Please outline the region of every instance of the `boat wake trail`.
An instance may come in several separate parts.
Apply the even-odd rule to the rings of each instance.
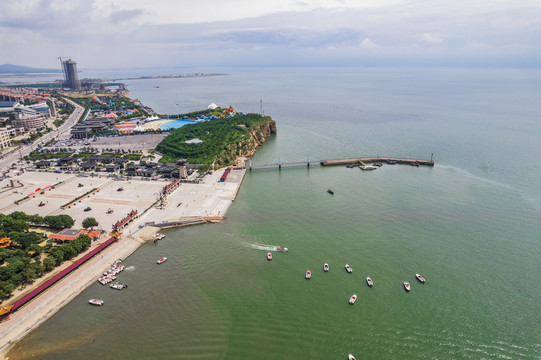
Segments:
[[[258,250],[271,251],[276,251],[277,246],[275,245],[257,244],[246,244],[250,247]]]
[[[126,271],[135,271],[135,266],[129,266],[124,269]]]

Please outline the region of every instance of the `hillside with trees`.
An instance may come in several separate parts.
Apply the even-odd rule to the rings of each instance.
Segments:
[[[185,125],[175,130],[158,145],[156,150],[165,155],[163,161],[171,162],[181,158],[187,159],[189,163],[202,164],[202,170],[209,169],[213,163],[216,168],[233,164],[239,156],[251,156],[259,145],[262,145],[266,138],[276,133],[276,125],[272,117],[255,114],[238,114],[232,117]],[[194,139],[202,140],[200,142],[186,142]]]

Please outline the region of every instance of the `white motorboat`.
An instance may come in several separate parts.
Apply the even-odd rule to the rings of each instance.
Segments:
[[[160,233],[156,233],[154,236],[156,240],[161,240],[166,236]]]
[[[357,300],[357,296],[358,295],[354,294],[350,297],[349,302],[349,304],[353,305],[356,301]]]
[[[371,287],[374,285],[372,279],[369,277],[367,277],[366,280],[368,286]]]
[[[416,278],[422,283],[425,283],[426,279],[425,281],[424,277],[419,274],[415,274]]]
[[[114,289],[121,290],[128,287],[128,285],[124,283],[120,282],[115,282],[117,283],[110,284],[109,286]]]
[[[411,289],[410,283],[408,282],[404,282],[403,284],[406,291],[410,291]]]
[[[161,264],[167,260],[167,257],[163,257],[157,261],[157,264]]]
[[[324,272],[328,272],[329,271],[329,267],[328,263],[325,263],[323,267]]]
[[[90,298],[89,303],[96,306],[102,306],[104,303],[104,301],[100,299],[91,299]]]
[[[375,166],[369,165],[365,165],[363,166],[359,166],[360,169],[364,171],[369,170],[374,170],[378,168]]]
[[[272,260],[272,255],[269,251],[266,256],[268,261]]]
[[[347,264],[346,263],[345,268],[348,273],[352,273],[352,268]]]
[[[309,268],[306,272],[305,277],[306,279],[310,279],[311,277],[311,271]]]
[[[348,360],[356,360],[356,359],[352,354],[348,354]]]
[[[288,250],[288,248],[286,247],[281,246],[277,246],[276,249],[276,251],[287,252]]]

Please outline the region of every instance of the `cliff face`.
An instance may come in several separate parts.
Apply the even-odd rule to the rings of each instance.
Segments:
[[[249,130],[249,137],[246,139],[236,144],[231,144],[228,149],[218,161],[223,166],[235,163],[238,157],[250,157],[254,155],[258,147],[264,144],[264,143],[269,136],[277,133],[277,127],[275,121],[270,117],[268,117],[267,121],[259,124]]]

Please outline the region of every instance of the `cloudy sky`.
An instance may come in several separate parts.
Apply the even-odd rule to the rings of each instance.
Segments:
[[[541,0],[236,0],[2,0],[0,16],[0,64],[7,63],[38,67],[58,67],[58,56],[74,58],[81,68],[172,66],[323,66],[387,65],[541,66]]]

